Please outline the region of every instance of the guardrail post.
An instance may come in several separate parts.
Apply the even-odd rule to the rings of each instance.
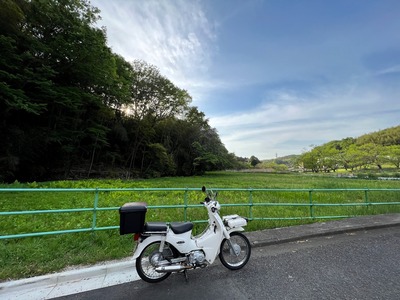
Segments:
[[[187,215],[188,199],[188,189],[186,188],[184,195],[184,221],[187,221]]]
[[[366,187],[364,191],[365,195],[365,203],[367,206],[368,208],[369,206],[368,191],[370,189],[367,188]]]
[[[370,205],[368,197],[368,193],[369,189],[365,188],[364,192],[365,198],[365,205],[367,206],[367,210],[369,210]]]
[[[309,190],[309,195],[310,211],[310,217],[313,218],[314,218],[314,208],[313,204],[312,195],[313,190]]]
[[[249,220],[252,220],[253,218],[253,214],[252,210],[253,204],[253,196],[252,198],[253,194],[252,196],[253,189],[251,188],[249,191]]]
[[[96,188],[95,195],[94,203],[93,214],[92,227],[92,231],[93,233],[96,227],[97,216],[97,212],[99,197],[99,193],[98,188]]]

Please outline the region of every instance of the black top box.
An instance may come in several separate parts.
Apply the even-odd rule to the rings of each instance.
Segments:
[[[144,202],[130,202],[132,203],[127,203],[122,206],[119,210],[120,216],[120,235],[132,233],[142,233],[143,231],[145,220],[145,215],[147,211],[147,204]]]

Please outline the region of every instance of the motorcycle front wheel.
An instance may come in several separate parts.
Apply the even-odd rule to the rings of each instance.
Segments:
[[[151,283],[156,283],[164,280],[172,274],[170,272],[166,273],[160,273],[156,271],[157,263],[167,258],[171,258],[174,256],[172,250],[167,243],[165,243],[163,252],[159,251],[161,242],[157,241],[152,243],[147,246],[136,260],[136,269],[139,276],[145,281]]]
[[[230,240],[231,246],[226,238],[221,242],[219,257],[222,264],[227,268],[231,270],[236,270],[240,269],[246,265],[250,257],[251,253],[251,246],[249,241],[246,236],[239,232],[234,232],[230,234]]]

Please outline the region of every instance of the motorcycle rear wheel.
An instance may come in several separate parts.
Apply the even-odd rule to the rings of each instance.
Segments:
[[[165,259],[174,257],[172,250],[166,242],[162,252],[159,251],[161,241],[157,241],[152,243],[147,246],[136,260],[136,268],[137,272],[141,279],[147,282],[152,283],[156,283],[164,280],[172,274],[170,272],[164,273],[160,273],[156,271],[156,263]]]
[[[230,246],[227,239],[224,239],[221,244],[220,249],[219,257],[222,264],[227,268],[231,270],[236,270],[240,269],[246,265],[250,257],[251,253],[251,246],[249,241],[246,236],[239,232],[234,232],[230,234],[230,241],[233,247],[233,250]]]

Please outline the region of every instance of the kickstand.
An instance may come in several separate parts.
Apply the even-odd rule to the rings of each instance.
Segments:
[[[185,270],[178,272],[181,273],[184,275],[186,283],[187,281],[188,283],[188,278],[187,271],[185,268]]]

